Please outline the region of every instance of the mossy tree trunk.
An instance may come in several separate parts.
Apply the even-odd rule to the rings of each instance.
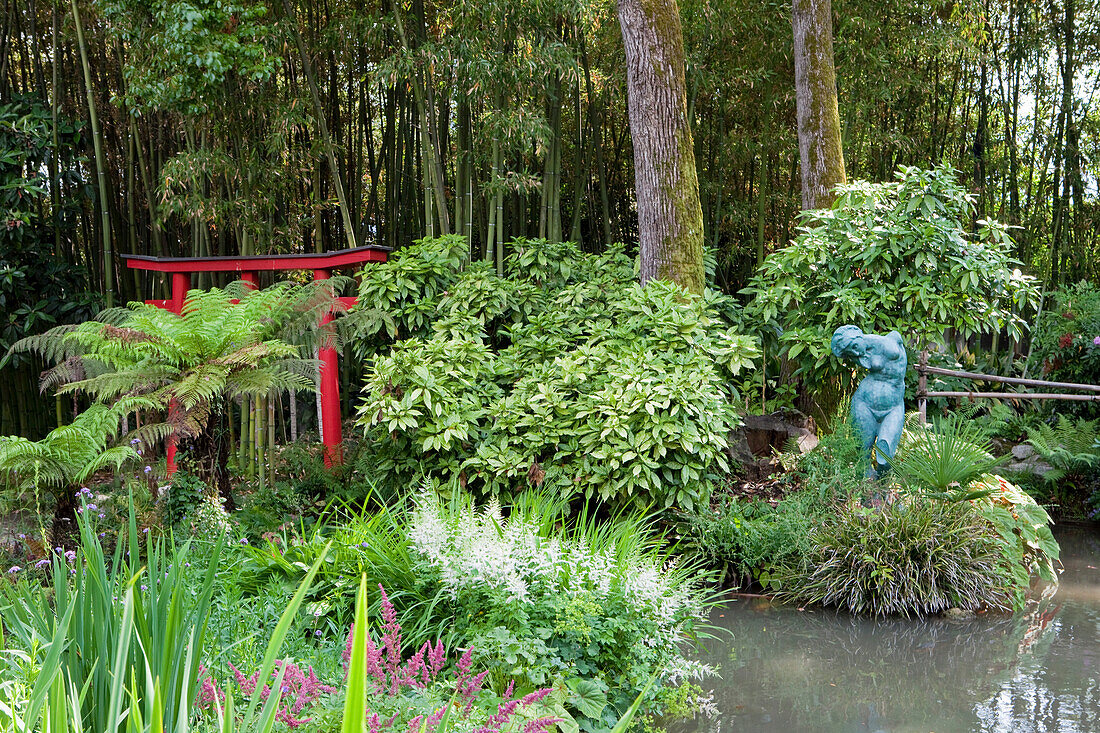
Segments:
[[[802,208],[806,210],[826,208],[833,202],[832,188],[846,181],[833,54],[831,0],[793,0],[792,9],[797,117],[802,189]]]
[[[676,0],[618,0],[618,14],[625,48],[629,118],[634,151],[636,199],[639,223],[640,277],[643,283],[653,279],[670,279],[692,292],[701,292],[704,286],[703,247],[703,222],[692,137],[687,112],[682,28]]]

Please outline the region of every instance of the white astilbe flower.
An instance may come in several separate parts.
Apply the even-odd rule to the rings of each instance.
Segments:
[[[467,505],[456,512],[443,509],[428,486],[418,497],[408,534],[411,547],[423,561],[434,567],[445,590],[454,598],[469,592],[487,593],[508,603],[531,603],[550,596],[580,597],[629,609],[647,624],[648,632],[638,643],[671,660],[664,676],[669,679],[703,676],[710,671],[706,666],[685,661],[679,651],[685,623],[704,617],[694,586],[677,576],[672,562],[663,564],[635,550],[617,554],[614,548],[597,549],[590,547],[584,534],[542,537],[538,523],[517,513],[505,519],[495,499],[480,511]]]

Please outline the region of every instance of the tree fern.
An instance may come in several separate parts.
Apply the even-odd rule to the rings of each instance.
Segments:
[[[334,294],[343,283],[342,277],[303,285],[285,282],[255,292],[242,282],[221,289],[188,292],[180,315],[142,302],[105,311],[94,321],[58,328],[16,343],[11,351],[33,351],[55,365],[43,375],[42,384],[61,393],[82,393],[103,404],[140,396],[140,407],[162,419],[146,419],[136,436],[143,441],[170,439],[195,452],[207,471],[199,470],[203,478],[227,491],[227,455],[210,433],[221,429],[228,399],[268,397],[280,392],[312,390],[319,363],[306,355],[321,345],[342,346],[336,328],[318,326],[325,313],[347,310]],[[117,426],[120,414],[111,428],[102,425],[106,436]],[[106,449],[102,440],[96,440],[100,452]],[[114,453],[100,460],[113,460]]]
[[[19,499],[25,494],[32,494],[40,516],[40,500],[43,491],[54,496],[59,507],[72,505],[67,500],[76,485],[85,481],[96,472],[109,467],[116,470],[139,457],[132,444],[112,445],[118,436],[122,416],[146,403],[140,398],[133,398],[110,405],[94,404],[69,424],[56,428],[40,441],[32,441],[19,437],[0,437],[0,473],[14,494],[8,499]]]

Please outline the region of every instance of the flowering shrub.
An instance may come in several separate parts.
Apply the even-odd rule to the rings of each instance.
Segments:
[[[1032,365],[1040,364],[1048,380],[1100,385],[1100,288],[1086,281],[1057,290],[1041,317],[1036,329],[1032,357]],[[1062,406],[1061,409],[1095,412],[1096,407]]]
[[[646,709],[652,710],[662,688],[711,671],[684,658],[679,647],[702,619],[706,601],[693,583],[690,570],[675,565],[647,539],[644,525],[624,521],[614,530],[603,530],[591,525],[553,537],[558,514],[515,506],[506,520],[495,500],[480,512],[469,505],[445,509],[428,491],[419,496],[409,531],[409,541],[423,562],[422,576],[443,586],[454,604],[456,623],[478,650],[478,658],[502,674],[535,686],[551,684],[569,691],[564,708],[588,730],[614,724],[657,672],[660,677],[648,694]]]

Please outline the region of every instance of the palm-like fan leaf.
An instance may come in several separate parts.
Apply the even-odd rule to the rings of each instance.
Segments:
[[[913,431],[907,434],[908,439],[901,447],[891,466],[903,483],[948,499],[971,498],[965,495],[971,483],[992,470],[1003,461],[991,455],[989,439],[983,430],[972,422],[956,416],[941,420],[934,428]]]

